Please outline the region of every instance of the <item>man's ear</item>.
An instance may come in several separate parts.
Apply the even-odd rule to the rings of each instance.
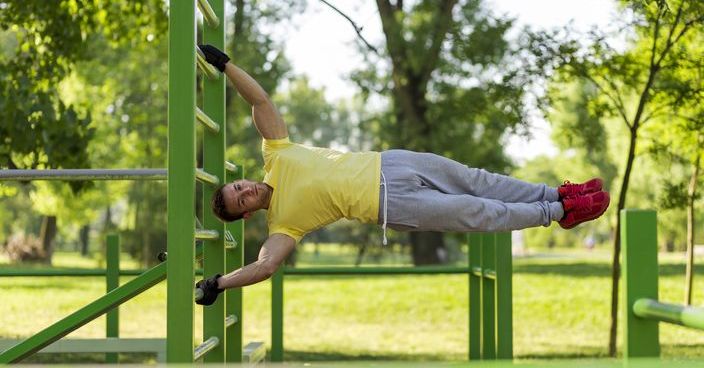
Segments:
[[[246,212],[244,213],[243,213],[242,217],[244,217],[242,218],[246,220],[249,219],[252,215],[252,213],[250,212]]]

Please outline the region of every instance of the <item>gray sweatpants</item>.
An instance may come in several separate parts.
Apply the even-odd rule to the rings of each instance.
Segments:
[[[490,173],[482,169],[472,168],[447,158],[429,153],[420,153],[402,150],[389,150],[381,153],[381,167],[383,176],[380,191],[379,224],[384,222],[384,177],[386,182],[387,226],[392,229],[406,231],[454,231],[458,232],[515,230],[538,226],[549,226],[552,221],[561,219],[564,213],[556,188],[541,184],[532,184],[506,176]]]

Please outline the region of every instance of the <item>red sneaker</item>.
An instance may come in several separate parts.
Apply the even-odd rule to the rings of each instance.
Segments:
[[[594,178],[582,184],[575,184],[565,180],[564,184],[558,187],[558,191],[560,199],[568,198],[601,191],[603,186],[603,181],[599,178]]]
[[[600,192],[590,193],[579,196],[567,198],[563,199],[563,206],[565,214],[562,219],[558,222],[561,227],[565,229],[571,229],[583,222],[595,219],[599,217],[605,212],[609,205],[610,201],[610,197],[608,192],[598,191]]]

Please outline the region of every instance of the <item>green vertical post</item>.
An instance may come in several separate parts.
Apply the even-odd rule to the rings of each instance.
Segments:
[[[471,233],[467,235],[468,245],[468,265],[469,269],[468,276],[469,312],[468,320],[469,324],[468,339],[468,360],[481,360],[481,276],[474,275],[473,270],[481,270],[481,235],[478,233]]]
[[[272,347],[271,358],[272,362],[282,362],[284,353],[283,340],[283,335],[284,313],[283,309],[284,299],[283,293],[284,289],[284,270],[282,265],[274,274],[272,278],[272,296],[271,300],[272,306],[272,323],[271,327],[272,335]]]
[[[194,356],[194,252],[195,180],[196,62],[196,27],[195,0],[171,1],[169,8],[168,99],[168,182],[167,201],[168,213],[167,238],[168,242],[167,287],[167,335],[166,358],[168,363],[192,363]]]
[[[120,269],[119,262],[119,255],[120,249],[119,242],[119,238],[117,234],[108,234],[106,240],[106,294],[119,286],[119,273]],[[106,337],[111,337],[115,338],[119,337],[119,305],[106,313]],[[106,363],[118,363],[119,358],[117,353],[106,353]]]
[[[237,317],[238,321],[235,325],[227,329],[226,334],[226,358],[227,362],[241,362],[242,358],[243,338],[242,334],[243,328],[243,292],[242,288],[237,288],[233,289],[229,289],[225,292],[226,310],[227,315],[233,314]],[[242,267],[244,258],[244,220],[240,220],[227,224],[226,227],[233,236],[236,242],[236,248],[226,251],[226,268],[228,272]],[[244,178],[244,170],[242,166],[238,166],[238,170],[237,174],[227,173],[227,181],[230,182],[236,179],[240,179]]]
[[[501,232],[496,234],[496,248],[495,263],[496,277],[495,281],[496,289],[496,354],[498,359],[513,359],[512,314],[512,251],[511,232]]]
[[[495,334],[495,281],[485,275],[482,279],[482,354],[483,359],[496,359]],[[488,270],[495,270],[495,234],[491,233],[483,233],[481,236],[481,267],[484,274]]]
[[[624,357],[656,357],[660,354],[658,321],[639,318],[633,313],[633,306],[636,300],[644,298],[658,299],[657,226],[656,211],[623,209],[620,214],[621,218],[621,241],[623,252],[623,278],[624,288],[621,306],[624,325],[623,341]]]
[[[218,177],[222,183],[225,177],[225,79],[222,75],[217,79],[203,78],[203,112],[221,127],[216,133],[208,129],[203,129],[203,167],[205,171]],[[205,229],[216,230],[222,235],[217,239],[205,241],[203,261],[204,277],[209,277],[215,274],[225,274],[225,225],[214,216],[209,206],[210,200],[216,188],[211,185],[203,184],[203,225]],[[225,323],[226,297],[216,299],[215,303],[207,308],[203,308],[203,333],[204,339],[215,337],[219,339],[220,343],[204,357],[203,362],[209,363],[225,362],[225,346],[229,343],[226,339]],[[214,28],[207,24],[203,24],[203,43],[213,45],[224,51],[225,41],[224,22],[219,22],[218,27]],[[208,0],[216,16],[220,19],[224,19],[224,0]]]

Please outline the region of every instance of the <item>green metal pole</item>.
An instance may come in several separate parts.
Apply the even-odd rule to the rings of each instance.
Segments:
[[[226,332],[226,358],[227,362],[236,362],[238,363],[242,361],[243,340],[243,291],[241,287],[234,289],[230,289],[225,292],[226,306],[227,315],[233,314],[238,318],[238,322],[234,325],[228,328]],[[226,268],[228,272],[242,267],[244,258],[244,220],[240,220],[227,224],[226,227],[233,236],[236,242],[236,247],[226,251]],[[227,173],[228,182],[238,178],[240,179],[244,178],[244,170],[240,165],[237,174]]]
[[[482,355],[483,359],[496,359],[495,327],[495,280],[487,277],[482,277]],[[481,236],[481,268],[484,274],[488,270],[495,270],[495,234],[491,233],[483,233]]]
[[[217,79],[203,78],[203,112],[221,127],[217,132],[207,129],[203,129],[203,167],[205,171],[218,177],[222,183],[225,177],[225,78],[221,76]],[[213,193],[216,188],[211,185],[203,185],[203,225],[205,229],[218,231],[220,235],[217,240],[204,241],[204,250],[203,265],[205,277],[209,277],[215,274],[225,274],[225,225],[215,217],[209,205]],[[212,349],[204,358],[205,363],[225,362],[225,346],[229,343],[226,339],[225,317],[226,303],[226,297],[221,297],[211,306],[203,309],[203,335],[217,338],[221,343]],[[225,35],[223,22],[219,22],[216,27],[203,27],[203,39],[204,43],[213,45],[222,50],[225,45]],[[224,20],[224,0],[210,0],[211,9],[216,17]]]
[[[623,299],[621,303],[622,317],[624,324],[623,343],[624,357],[656,357],[660,355],[658,321],[640,318],[635,315],[633,308],[636,301],[643,298],[658,299],[657,225],[656,211],[623,209],[620,214],[621,218],[621,241],[623,252],[623,282],[624,286]]]
[[[512,312],[512,251],[511,232],[502,232],[496,234],[496,246],[495,265],[496,277],[495,281],[496,285],[496,322],[497,358],[502,359],[513,359]]]
[[[117,234],[108,234],[106,241],[106,258],[107,262],[106,267],[106,291],[107,293],[119,287],[119,255],[120,249],[119,242],[119,238]],[[106,337],[111,337],[115,338],[119,337],[119,305],[106,313]],[[118,353],[106,353],[106,363],[118,363],[119,360]]]
[[[652,299],[645,298],[636,300],[633,306],[633,311],[636,316],[643,318],[655,319],[662,322],[666,322],[696,329],[704,330],[704,308],[691,307],[683,305],[662,303]]]
[[[472,269],[481,269],[481,235],[478,233],[471,233],[467,235],[468,245],[468,264],[469,270],[468,274],[469,314],[468,320],[469,324],[468,339],[468,360],[477,360],[481,359],[481,277],[472,273]]]
[[[282,362],[284,353],[283,339],[284,315],[283,309],[284,299],[283,293],[284,285],[284,273],[281,266],[274,274],[272,277],[272,296],[271,300],[272,306],[272,323],[271,327],[272,335],[272,345],[271,358],[272,362]]]
[[[0,364],[15,363],[35,353],[105,313],[109,310],[143,292],[164,279],[166,274],[166,263],[156,266],[114,290],[90,303],[82,308],[11,348],[0,353]],[[192,351],[194,347],[190,346],[188,350]]]
[[[195,0],[171,1],[169,8],[169,41],[168,144],[168,191],[167,195],[168,219],[167,231],[168,247],[167,314],[167,350],[166,355],[168,363],[192,363],[194,358],[194,253],[195,181],[196,83],[196,29]]]

